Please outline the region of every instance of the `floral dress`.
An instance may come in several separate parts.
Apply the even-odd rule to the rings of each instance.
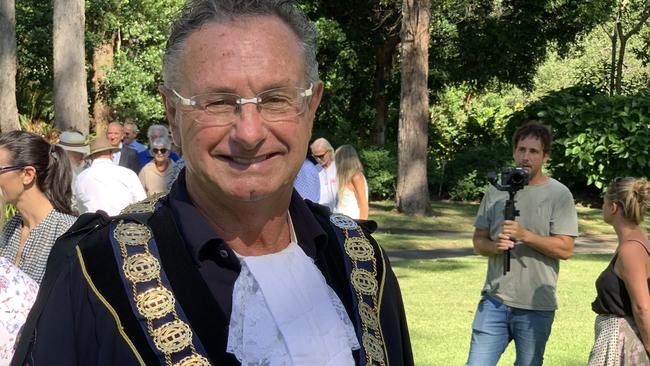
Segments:
[[[20,331],[35,300],[38,290],[38,283],[15,266],[8,260],[4,257],[0,257],[0,366],[9,365],[14,352],[14,345],[16,338]]]

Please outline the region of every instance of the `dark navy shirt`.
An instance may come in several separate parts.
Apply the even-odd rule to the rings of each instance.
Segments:
[[[187,191],[184,171],[182,171],[173,186],[168,197],[168,203],[179,231],[185,242],[187,249],[214,297],[228,318],[231,312],[232,292],[240,270],[239,260],[235,254],[215,232],[194,205]],[[327,244],[327,235],[317,221],[298,193],[294,190],[289,209],[298,244],[309,257],[315,258],[317,251]]]

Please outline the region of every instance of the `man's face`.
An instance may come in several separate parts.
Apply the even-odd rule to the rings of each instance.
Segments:
[[[332,161],[332,153],[324,147],[319,145],[315,146],[314,145],[311,149],[312,156],[316,159],[316,161],[324,167],[328,167]]]
[[[109,124],[107,131],[107,138],[113,147],[114,146],[119,146],[119,145],[122,140],[123,135],[121,126],[117,124]]]
[[[541,172],[542,167],[548,160],[549,156],[543,150],[543,146],[541,140],[533,136],[529,136],[519,140],[513,151],[513,158],[515,161],[516,165],[523,167],[527,170],[531,181]]]
[[[136,138],[137,134],[133,125],[129,124],[125,124],[123,128],[123,142],[128,145],[132,143]]]
[[[304,114],[284,121],[268,122],[263,119],[254,104],[244,104],[238,117],[233,124],[226,126],[213,126],[197,123],[196,119],[205,119],[205,112],[177,105],[166,99],[167,114],[172,130],[174,141],[182,146],[188,172],[187,176],[188,186],[217,195],[224,201],[252,201],[272,197],[284,197],[291,194],[293,180],[303,162],[311,132],[313,119],[322,94],[322,83],[314,83],[313,95]],[[223,24],[208,23],[187,38],[184,57],[184,83],[177,92],[188,98],[200,94],[211,92],[225,92],[234,93],[246,98],[251,98],[261,92],[278,87],[308,87],[304,78],[303,57],[296,37],[289,28],[276,17],[262,16],[242,18]]]

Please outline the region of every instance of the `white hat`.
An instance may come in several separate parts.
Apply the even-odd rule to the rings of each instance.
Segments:
[[[84,155],[88,155],[90,150],[88,144],[85,143],[85,137],[81,133],[74,131],[65,131],[60,134],[58,146],[65,150],[70,151],[76,152],[80,153]]]

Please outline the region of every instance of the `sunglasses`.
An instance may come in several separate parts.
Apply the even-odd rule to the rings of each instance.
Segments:
[[[157,149],[159,148],[155,148],[151,149],[154,154],[166,154],[169,150],[165,148]]]
[[[327,151],[326,153],[320,155],[312,154],[312,156],[316,159],[321,160],[327,155]]]

